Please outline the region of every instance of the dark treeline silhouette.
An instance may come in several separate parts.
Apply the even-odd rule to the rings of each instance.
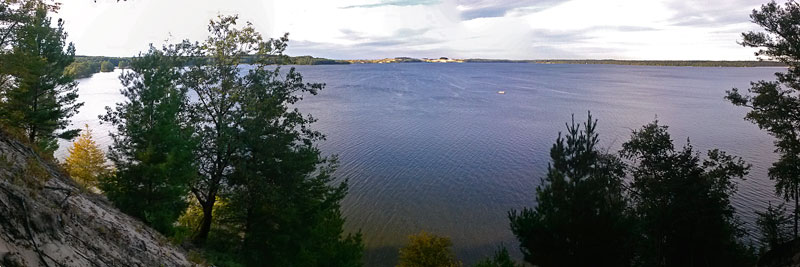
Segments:
[[[652,66],[676,66],[699,67],[785,67],[786,64],[776,61],[718,61],[696,60],[612,60],[536,60],[535,63],[546,64],[600,64],[623,65]]]
[[[93,74],[101,72],[110,72],[117,68],[123,69],[128,68],[132,58],[128,57],[113,57],[91,56],[75,56],[75,61],[67,67],[65,71],[70,75],[77,79],[91,77]],[[253,64],[257,62],[266,62],[277,65],[321,65],[344,64],[349,64],[349,62],[309,56],[298,56],[296,57],[281,55],[261,56],[253,55],[243,55],[240,62],[242,64]],[[201,62],[211,59],[203,57],[202,59],[187,59],[183,61],[185,65],[202,64]]]
[[[600,137],[596,132],[596,122],[590,115],[584,124],[568,123],[566,135],[558,137],[550,152],[551,162],[546,176],[536,191],[536,207],[508,212],[512,230],[519,240],[526,262],[541,266],[749,266],[754,263],[755,256],[743,242],[743,231],[737,222],[729,198],[735,191],[736,180],[743,178],[750,167],[740,159],[715,149],[708,152],[703,160],[689,143],[680,148],[675,147],[666,127],[654,122],[635,131],[618,154],[603,153],[598,146]]]
[[[66,68],[65,72],[75,78],[86,78],[91,77],[94,73],[103,72],[110,72],[117,68],[126,68],[131,58],[111,57],[79,56],[75,56],[75,61]]]
[[[781,6],[773,1],[762,6],[760,10],[754,10],[751,16],[752,21],[762,27],[763,31],[755,31],[743,33],[742,46],[760,48],[754,55],[782,62],[788,66],[787,72],[776,72],[776,81],[763,81],[753,82],[748,90],[750,94],[743,94],[735,88],[728,92],[726,98],[735,105],[750,108],[745,119],[754,123],[775,137],[775,151],[780,157],[769,170],[769,177],[776,181],[776,193],[788,201],[793,201],[793,238],[798,238],[798,219],[800,215],[800,48],[800,4],[792,0]],[[785,226],[782,219],[776,218],[777,212],[765,212],[765,216],[774,215],[761,221],[765,223],[769,222],[774,225],[762,225],[762,227],[776,229],[775,234],[780,233],[779,229]],[[782,206],[778,206],[776,211],[782,210]]]

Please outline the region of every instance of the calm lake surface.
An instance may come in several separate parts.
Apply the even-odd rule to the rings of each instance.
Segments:
[[[616,152],[629,137],[631,130],[657,119],[669,128],[678,147],[688,139],[701,152],[715,147],[742,157],[752,165],[751,174],[739,183],[739,190],[733,201],[738,214],[748,228],[753,229],[755,210],[763,210],[769,201],[778,201],[773,192],[773,182],[768,179],[767,170],[775,158],[771,137],[743,119],[746,109],[734,106],[723,99],[726,90],[736,87],[745,90],[751,80],[773,80],[773,73],[786,70],[782,68],[717,68],[587,65],[501,64],[482,63],[452,64],[407,63],[352,65],[297,66],[307,82],[323,82],[328,85],[319,95],[306,97],[298,107],[320,119],[314,126],[328,136],[319,146],[325,154],[339,154],[340,166],[336,176],[349,180],[350,190],[342,205],[349,231],[361,230],[367,247],[366,262],[368,266],[394,266],[397,249],[405,244],[408,235],[422,230],[451,237],[458,257],[468,264],[489,255],[502,243],[520,258],[516,241],[508,226],[507,211],[535,205],[534,190],[547,169],[550,147],[573,113],[577,121],[584,122],[588,110],[599,122],[598,129],[603,147]],[[80,100],[87,103],[73,119],[75,125],[89,124],[98,142],[105,147],[110,141],[107,125],[99,125],[97,115],[105,113],[104,107],[122,101],[117,72],[101,73],[80,81]],[[67,144],[63,142],[57,156],[63,159]]]

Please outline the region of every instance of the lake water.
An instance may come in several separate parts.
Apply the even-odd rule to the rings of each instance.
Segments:
[[[781,68],[714,68],[590,65],[498,64],[447,64],[409,63],[389,64],[297,66],[307,82],[323,82],[328,85],[318,96],[307,96],[298,107],[320,119],[314,126],[328,136],[319,146],[325,154],[339,154],[341,167],[336,174],[341,179],[349,179],[350,191],[342,206],[348,231],[362,230],[367,248],[365,261],[370,266],[394,266],[398,247],[405,245],[408,235],[422,230],[451,237],[458,257],[468,264],[489,255],[502,243],[519,258],[517,243],[508,226],[507,211],[535,205],[534,190],[546,171],[550,147],[573,113],[581,123],[589,110],[597,120],[602,146],[616,152],[633,130],[656,119],[669,127],[676,144],[682,145],[688,137],[699,151],[717,148],[742,157],[753,165],[750,175],[741,183],[733,201],[738,214],[749,228],[753,228],[755,210],[763,210],[769,201],[778,201],[773,192],[773,182],[768,179],[767,170],[775,158],[771,137],[743,119],[746,109],[733,106],[722,98],[731,87],[748,88],[750,80],[773,79],[773,73],[785,70]],[[80,99],[87,103],[73,119],[75,125],[90,124],[100,145],[108,145],[107,125],[98,125],[97,115],[104,114],[104,107],[120,101],[118,70],[113,73],[100,73],[80,81]],[[67,144],[62,143],[56,157],[63,158]]]

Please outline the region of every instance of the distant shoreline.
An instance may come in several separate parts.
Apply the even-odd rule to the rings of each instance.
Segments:
[[[274,57],[272,60],[276,63],[291,65],[330,65],[353,64],[384,64],[407,63],[484,63],[518,63],[541,64],[590,64],[621,65],[646,66],[674,66],[697,67],[786,67],[784,63],[773,61],[758,61],[754,60],[750,61],[743,60],[735,61],[713,60],[623,60],[603,59],[599,60],[587,59],[551,59],[529,60],[489,59],[454,59],[442,57],[443,58],[420,58],[402,57],[378,59],[354,59],[342,60],[312,57],[313,56],[287,56],[285,57]],[[129,61],[131,57],[76,56],[76,61],[102,61],[106,60],[117,61]],[[243,63],[248,64],[246,63],[253,59],[248,56],[244,58]]]
[[[602,60],[563,60],[559,59],[543,60],[517,60],[495,59],[449,59],[445,58],[437,59],[417,59],[403,57],[405,58],[392,58],[372,60],[342,60],[352,64],[381,64],[404,63],[426,62],[431,63],[519,63],[542,64],[595,64],[618,65],[651,66],[676,66],[699,67],[786,67],[786,65],[780,62],[770,61],[726,61],[704,60],[612,60],[608,59]]]

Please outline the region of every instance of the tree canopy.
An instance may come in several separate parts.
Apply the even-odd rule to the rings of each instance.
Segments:
[[[399,251],[399,258],[398,267],[454,267],[461,266],[461,262],[456,259],[450,249],[452,243],[450,239],[446,237],[442,237],[428,233],[423,231],[417,234],[409,236],[409,243]]]
[[[598,150],[598,135],[595,131],[597,122],[590,117],[581,126],[573,121],[567,127],[566,137],[559,136],[550,151],[551,161],[546,176],[536,190],[537,207],[526,208],[521,211],[512,210],[509,214],[512,231],[520,241],[520,246],[526,261],[539,266],[586,266],[590,265],[613,266],[624,266],[631,262],[633,246],[631,229],[633,225],[627,212],[627,208],[622,189],[622,179],[624,175],[624,164],[615,156],[602,153]]]
[[[745,266],[753,260],[747,246],[743,244],[741,239],[743,232],[735,216],[733,207],[730,202],[730,196],[736,191],[736,179],[742,179],[751,167],[738,157],[731,156],[719,150],[709,150],[706,159],[702,159],[689,143],[681,149],[675,148],[666,127],[653,122],[632,133],[631,140],[623,144],[621,156],[633,162],[627,167],[633,179],[631,186],[632,205],[636,216],[640,240],[637,246],[639,250],[638,261],[645,266]]]
[[[106,161],[105,155],[93,139],[92,132],[86,124],[85,129],[73,144],[68,150],[68,155],[65,159],[65,168],[71,177],[87,188],[96,187],[100,178],[104,177],[110,174],[111,170]]]
[[[596,122],[590,117],[583,125],[568,124],[566,137],[559,136],[551,150],[551,162],[547,175],[536,190],[536,207],[510,212],[511,229],[520,241],[520,248],[527,262],[539,266],[745,266],[753,262],[752,254],[742,242],[742,232],[729,199],[736,189],[736,180],[747,174],[749,166],[740,159],[716,150],[710,150],[704,160],[688,144],[679,150],[675,148],[666,127],[653,122],[632,133],[631,139],[624,143],[619,155],[601,153],[598,149],[598,136],[595,132]]]
[[[750,108],[745,119],[754,123],[775,137],[775,152],[780,155],[778,161],[774,162],[769,170],[769,177],[776,181],[775,192],[786,200],[794,200],[794,237],[798,238],[798,219],[800,219],[800,48],[800,4],[793,0],[789,0],[782,6],[773,1],[762,6],[750,15],[752,22],[761,27],[761,31],[750,31],[742,34],[742,46],[760,48],[754,55],[782,62],[788,66],[787,71],[776,73],[776,81],[763,81],[752,82],[747,94],[743,94],[736,87],[727,92],[726,98],[735,105]]]
[[[181,61],[175,47],[165,47],[161,50],[151,47],[147,53],[132,59],[130,69],[119,77],[124,88],[121,92],[126,102],[118,103],[114,109],[107,107],[107,114],[100,118],[106,123],[110,123],[116,130],[110,133],[113,141],[109,151],[109,157],[117,169],[115,174],[102,181],[102,188],[108,197],[112,201],[122,210],[140,218],[161,232],[170,233],[174,222],[183,212],[187,205],[185,198],[189,191],[188,186],[196,176],[193,154],[196,143],[192,137],[193,128],[187,122],[188,118],[187,89],[179,86]]]
[[[77,84],[70,75],[65,75],[64,70],[74,59],[74,46],[65,42],[64,22],[60,19],[53,29],[48,13],[49,5],[36,1],[32,1],[30,11],[19,16],[27,15],[25,22],[13,29],[14,39],[11,51],[4,55],[1,69],[5,78],[0,103],[0,122],[7,126],[22,130],[30,143],[34,144],[47,156],[57,149],[57,138],[71,139],[78,135],[79,129],[65,130],[70,124],[69,118],[75,114],[82,103],[77,103]]]

